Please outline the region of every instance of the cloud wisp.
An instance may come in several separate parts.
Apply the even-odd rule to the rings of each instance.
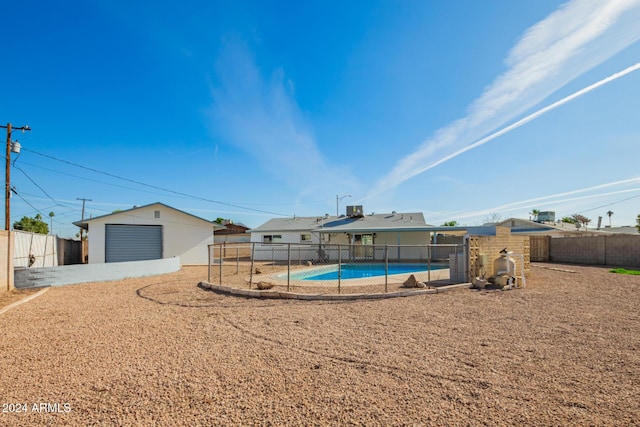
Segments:
[[[640,0],[599,1],[573,0],[527,30],[508,55],[506,62],[508,68],[471,106],[467,116],[436,132],[433,137],[425,141],[412,153],[399,161],[393,169],[379,180],[367,197],[391,190],[407,180],[510,131],[571,100],[637,69],[637,64],[542,109],[497,132],[496,129],[534,107],[566,84],[593,68],[640,39],[640,27],[636,24],[640,13]]]
[[[212,85],[211,92],[213,103],[208,112],[212,131],[257,160],[262,168],[298,194],[297,199],[301,200],[311,194],[316,198],[333,193],[336,188],[343,188],[346,182],[357,183],[348,168],[329,164],[319,150],[312,129],[297,105],[292,81],[288,80],[282,70],[274,70],[269,77],[263,76],[248,48],[237,39],[226,43],[218,59],[216,69],[216,83]]]

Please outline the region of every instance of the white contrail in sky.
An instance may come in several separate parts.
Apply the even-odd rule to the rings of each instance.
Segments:
[[[413,175],[420,174],[460,155],[468,151],[478,147],[494,139],[514,130],[531,121],[552,110],[597,88],[639,69],[640,69],[640,62],[621,71],[603,79],[572,94],[564,98],[534,112],[512,124],[482,139],[436,161],[427,166],[413,170]]]
[[[640,183],[640,176],[637,177],[601,184],[594,186],[559,193],[510,203],[494,207],[456,215],[448,214],[446,218],[454,217],[458,219],[463,218],[471,218],[476,217],[494,212],[505,212],[517,210],[530,207],[536,203],[553,201],[561,203],[592,198],[599,197],[609,196],[617,194],[640,191],[640,187],[582,196],[577,197],[567,198],[569,196],[622,185],[629,184]]]
[[[366,198],[394,188],[403,182],[429,169],[508,132],[585,93],[637,69],[637,64],[623,71],[544,108],[495,133],[495,131],[537,105],[571,81],[617,54],[640,39],[640,0],[609,0],[605,1],[573,0],[564,4],[551,14],[528,29],[511,50],[506,59],[507,69],[472,103],[466,116],[437,131],[434,136],[424,141],[416,150],[399,161],[392,170],[379,180]],[[447,150],[454,153],[443,153],[441,160],[433,161],[436,152]],[[490,134],[487,138],[477,139]]]

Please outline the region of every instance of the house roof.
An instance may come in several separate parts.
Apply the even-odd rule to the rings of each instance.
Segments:
[[[328,215],[312,217],[275,218],[270,220],[258,227],[253,229],[252,232],[283,232],[310,231],[331,233],[346,232],[364,232],[387,231],[428,231],[430,226],[426,224],[422,213],[392,213],[390,214],[376,214],[359,217],[333,216]]]
[[[103,219],[112,216],[117,216],[125,214],[130,214],[136,211],[155,206],[161,206],[168,209],[172,210],[199,220],[207,223],[211,225],[217,229],[224,229],[225,227],[212,221],[207,220],[189,213],[172,207],[167,205],[160,202],[157,202],[142,206],[137,206],[127,210],[119,211],[104,215],[92,218],[74,222],[73,224],[88,231],[89,223],[95,221],[99,219]]]
[[[542,223],[516,218],[510,218],[499,223],[498,225],[511,228],[511,232],[515,234],[519,233],[528,234],[547,234],[553,232],[560,232],[564,234],[569,234],[584,235],[584,233],[599,234],[637,234],[635,227],[615,227],[611,228],[607,227],[599,229],[593,227],[576,229],[572,224],[560,223],[560,226],[553,223]]]

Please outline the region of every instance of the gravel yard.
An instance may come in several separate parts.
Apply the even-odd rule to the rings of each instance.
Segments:
[[[320,302],[245,299],[217,294],[197,287],[198,282],[206,279],[206,268],[188,267],[177,273],[147,278],[53,288],[37,298],[0,315],[0,392],[2,408],[0,425],[134,425],[138,426],[281,425],[640,425],[640,276],[615,275],[602,268],[538,263],[525,289],[501,292],[462,289],[441,294],[370,301]]]

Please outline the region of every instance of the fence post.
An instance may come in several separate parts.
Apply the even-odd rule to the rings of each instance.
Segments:
[[[290,276],[291,256],[291,243],[287,243],[287,292],[291,291],[290,290]]]
[[[252,242],[251,247],[251,261],[250,272],[249,289],[251,289],[252,284],[252,280],[254,268],[254,262],[255,246],[255,242]]]
[[[433,245],[429,244],[427,246],[428,267],[428,277],[427,284],[430,285],[431,279],[431,263],[432,251],[431,252],[432,246]]]
[[[32,251],[33,247],[33,243],[34,233],[31,233],[30,245],[29,246],[29,252],[27,256],[28,258],[27,264],[28,262],[29,267],[33,266],[31,265],[29,265],[30,260],[29,262],[30,257],[33,253]],[[15,247],[14,250],[15,252]],[[34,262],[35,264],[35,259]],[[15,258],[15,255],[14,256]]]
[[[219,269],[219,285],[222,286],[223,266],[223,248],[224,247],[220,246]]]
[[[458,244],[456,244],[455,247],[455,271],[456,279],[458,279],[459,272],[459,268],[458,264],[459,260],[458,249]]]
[[[341,244],[338,244],[338,292],[340,295],[341,291],[341,248]]]
[[[208,267],[207,282],[210,283],[211,283],[211,245],[208,245]]]
[[[385,243],[385,293],[387,293],[388,289],[388,247]]]
[[[44,247],[43,254],[43,263],[42,267],[45,267],[46,257],[46,251],[47,243],[48,239],[45,237]]]

